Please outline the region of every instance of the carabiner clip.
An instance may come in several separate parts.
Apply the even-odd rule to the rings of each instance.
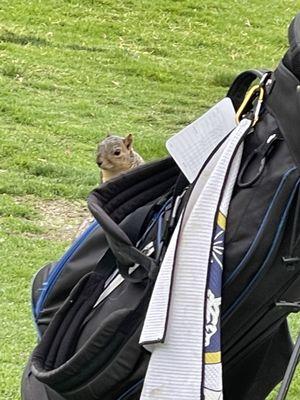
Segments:
[[[243,101],[236,113],[236,117],[237,123],[239,123],[241,119],[242,114],[244,111],[249,102],[252,100],[252,97],[257,95],[259,89],[259,85],[254,85],[253,87],[249,89],[245,96]]]
[[[253,126],[257,123],[259,116],[259,115],[264,98],[264,89],[262,85],[258,84],[259,85],[254,85],[248,92],[245,97],[241,105],[237,111],[236,116],[237,123],[239,123],[241,119],[241,117],[247,105],[251,102],[252,102],[255,97],[258,97],[258,99],[255,110],[254,111],[254,117],[252,122],[252,126]]]

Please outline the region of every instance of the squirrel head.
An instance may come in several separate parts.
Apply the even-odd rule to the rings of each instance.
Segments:
[[[98,165],[101,169],[114,172],[125,171],[131,168],[133,161],[133,147],[132,149],[133,137],[131,133],[125,137],[126,138],[113,135],[108,135],[103,141],[99,143],[97,151],[96,161]]]

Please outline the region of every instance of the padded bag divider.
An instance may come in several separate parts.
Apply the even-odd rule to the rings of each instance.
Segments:
[[[169,191],[177,180],[179,173],[179,169],[171,158],[161,160],[148,163],[121,175],[103,184],[92,192],[100,203],[109,214],[111,209],[115,223],[120,225],[119,230],[131,237],[126,243],[134,243],[140,238],[143,226],[147,221],[146,215],[152,204],[161,196]],[[66,263],[44,300],[38,314],[35,318],[40,332],[43,334],[55,313],[65,300],[71,290],[85,274],[93,270],[97,262],[105,253],[108,247],[106,237],[101,226],[98,226],[83,242]],[[42,285],[46,281],[50,269],[46,266],[38,272],[33,283],[33,306],[37,303]]]
[[[153,259],[143,254],[140,250],[136,248],[132,242],[118,224],[126,214],[133,212],[137,208],[157,199],[164,195],[174,186],[179,175],[179,169],[171,158],[167,158],[162,160],[143,165],[125,174],[119,178],[108,182],[92,192],[89,196],[88,201],[88,207],[103,229],[110,247],[117,260],[119,269],[122,275],[128,279],[130,279],[128,272],[129,268],[135,264],[142,266],[146,270],[145,279],[149,278],[154,279],[158,271],[158,267]],[[116,184],[119,192],[116,197],[111,195],[114,190]]]
[[[92,307],[102,290],[101,285],[110,274],[115,266],[105,260],[101,268],[83,278],[54,318],[32,356],[32,371],[37,379],[46,384],[67,399],[95,399],[95,392],[102,400],[114,390],[120,391],[128,385],[128,379],[136,380],[141,378],[145,372],[145,368],[148,361],[148,354],[142,347],[138,346],[138,337],[140,333],[143,316],[146,310],[150,294],[150,283],[139,283],[140,293],[128,309],[125,303],[123,308],[117,308],[103,319],[95,332],[84,345],[70,352],[70,343],[65,343],[64,338],[68,336],[69,322],[69,315],[73,314],[73,321],[79,317],[74,313],[81,312],[80,303],[86,308],[88,299],[88,306]],[[72,329],[71,335],[73,339],[80,337],[82,317],[76,323],[78,331]],[[89,310],[84,310],[85,316],[89,314]],[[71,350],[75,348],[71,343]],[[101,312],[101,306],[98,312]]]

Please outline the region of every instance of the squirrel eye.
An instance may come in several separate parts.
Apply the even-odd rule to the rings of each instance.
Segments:
[[[114,156],[115,155],[117,156],[121,154],[121,151],[119,150],[115,150],[114,152]]]

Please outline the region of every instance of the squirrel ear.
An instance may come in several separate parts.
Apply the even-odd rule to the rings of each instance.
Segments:
[[[128,134],[123,140],[124,143],[128,150],[129,149],[132,147],[133,138],[132,134]]]

